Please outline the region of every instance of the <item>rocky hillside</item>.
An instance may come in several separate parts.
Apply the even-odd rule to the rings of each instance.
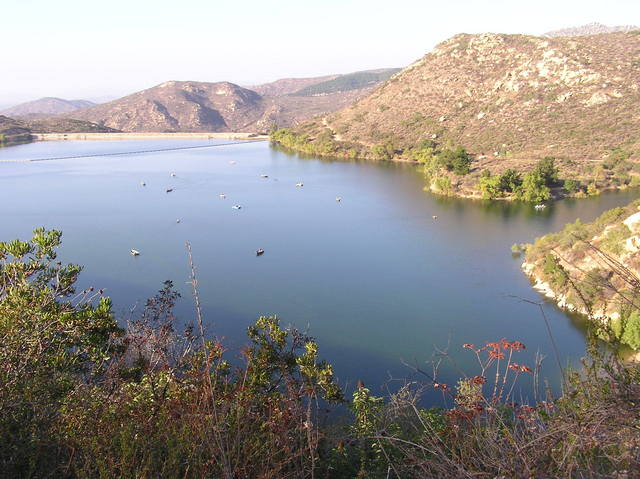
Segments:
[[[309,86],[332,80],[342,75],[337,74],[318,77],[300,78],[290,78],[280,79],[269,83],[247,87],[263,96],[280,96],[289,95]]]
[[[244,131],[264,127],[261,121],[268,106],[261,96],[255,92],[227,82],[213,83],[170,81],[110,102],[70,113],[66,117],[94,122],[107,127],[130,132],[142,132],[146,131],[161,132],[192,131],[196,132],[207,131],[215,132],[236,131]]]
[[[636,201],[630,205],[609,210],[591,223],[583,223],[579,220],[566,226],[563,231],[538,238],[533,245],[525,245],[526,254],[523,269],[533,279],[536,288],[565,308],[586,315],[591,319],[604,321],[611,329],[607,334],[613,334],[635,350],[640,350],[640,304],[638,300],[640,293],[640,201]]]
[[[415,148],[419,147],[429,153],[448,148],[464,147],[471,155],[470,175],[450,178],[452,194],[472,195],[484,170],[496,175],[510,168],[525,172],[531,170],[540,159],[554,157],[562,178],[570,178],[601,187],[612,186],[602,171],[604,163],[615,156],[635,165],[640,157],[640,35],[636,31],[569,38],[545,38],[521,35],[480,34],[476,35],[460,34],[438,45],[434,50],[392,77],[367,97],[327,117],[304,123],[293,133],[306,140],[307,146],[297,140],[282,143],[311,152],[348,156],[387,158],[414,158]],[[632,170],[623,181],[628,184]]]
[[[6,146],[19,143],[27,142],[31,140],[31,130],[24,123],[2,115],[0,115],[0,146]]]
[[[49,97],[33,101],[20,104],[0,111],[0,114],[9,116],[15,118],[37,118],[48,117],[70,112],[95,105],[95,103],[85,100],[66,100],[59,98]]]
[[[287,126],[295,125],[315,115],[330,113],[347,105],[371,92],[373,88],[383,80],[387,70],[377,70],[370,72],[358,72],[369,76],[361,79],[360,83],[347,82],[340,88],[334,87],[320,95],[306,94],[296,94],[301,90],[342,78],[350,78],[350,75],[334,75],[313,78],[285,79],[247,89],[228,82],[210,83],[187,81],[171,81],[117,100],[65,114],[65,117],[94,122],[104,126],[130,132],[194,132],[267,131],[272,125]]]
[[[547,32],[543,36],[552,38],[555,37],[568,37],[590,35],[619,32],[628,32],[640,29],[640,27],[633,25],[609,26],[596,22],[577,27],[573,27]]]

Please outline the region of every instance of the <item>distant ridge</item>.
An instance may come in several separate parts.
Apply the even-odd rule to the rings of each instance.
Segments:
[[[582,36],[618,32],[627,32],[636,30],[640,30],[640,27],[633,25],[609,26],[600,23],[594,22],[581,26],[568,28],[551,31],[542,35],[549,38],[562,37]]]
[[[87,100],[69,100],[53,97],[45,97],[40,99],[28,102],[22,103],[0,111],[0,114],[15,118],[35,118],[53,116],[96,105],[92,102]]]
[[[331,75],[313,78],[283,79],[266,84],[255,86],[250,89],[228,82],[169,81],[113,101],[63,114],[63,117],[93,122],[106,127],[128,132],[267,132],[274,124],[281,127],[295,125],[316,115],[331,113],[365,96],[398,69],[381,69],[344,75]]]
[[[375,86],[387,80],[394,74],[402,70],[399,68],[386,69],[356,72],[339,76],[335,78],[311,85],[292,93],[293,96],[315,96],[361,89]]]

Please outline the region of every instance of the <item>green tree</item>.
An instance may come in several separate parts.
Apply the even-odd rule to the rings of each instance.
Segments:
[[[545,186],[552,186],[558,183],[558,169],[555,165],[554,159],[550,157],[546,157],[538,163],[533,171],[539,175],[543,179]]]
[[[0,382],[0,469],[11,478],[50,475],[58,448],[52,428],[61,411],[65,397],[76,387],[82,377],[96,375],[111,353],[111,339],[121,333],[112,315],[110,300],[91,288],[76,294],[74,284],[82,268],[75,265],[63,265],[56,261],[56,248],[60,245],[61,232],[35,229],[30,242],[17,240],[0,243]]]
[[[501,191],[512,192],[516,192],[519,187],[521,186],[523,181],[520,173],[513,169],[507,169],[504,173],[500,175],[499,182],[499,186]]]
[[[518,197],[524,201],[538,203],[544,201],[549,200],[551,195],[549,187],[546,184],[544,177],[538,172],[535,170],[525,175],[522,185],[518,190]]]

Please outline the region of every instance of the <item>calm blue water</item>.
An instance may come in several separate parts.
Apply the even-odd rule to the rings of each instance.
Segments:
[[[245,328],[260,315],[277,314],[284,323],[307,329],[319,342],[322,355],[333,363],[341,383],[351,388],[358,378],[376,389],[392,378],[413,377],[402,361],[426,366],[436,348],[448,348],[459,368],[476,375],[472,356],[460,347],[464,343],[483,344],[503,337],[524,342],[529,349],[516,361],[531,365],[536,350],[547,356],[542,374],[554,383],[559,376],[540,311],[518,299],[542,300],[521,272],[519,259],[512,258],[510,246],[561,228],[578,217],[588,222],[606,209],[631,202],[638,192],[608,194],[594,199],[563,201],[538,214],[528,205],[445,199],[423,192],[423,177],[415,167],[395,164],[301,159],[270,148],[266,142],[197,150],[32,163],[0,163],[0,240],[28,237],[35,226],[64,230],[63,260],[85,265],[80,286],[105,287],[123,319],[134,306],[140,307],[170,278],[183,295],[177,311],[184,320],[193,319],[185,241],[191,241],[208,330],[233,347],[243,344]],[[205,140],[167,141],[44,142],[0,149],[0,160],[47,157],[207,144]],[[564,363],[584,355],[584,336],[582,323],[547,303],[545,307]],[[443,367],[439,380],[453,384],[459,373],[452,367]],[[141,251],[139,258],[129,255],[131,247]],[[259,258],[254,253],[259,247],[267,251]],[[532,392],[524,382],[524,395]]]

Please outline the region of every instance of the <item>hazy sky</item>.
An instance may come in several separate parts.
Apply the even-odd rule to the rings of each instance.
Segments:
[[[109,0],[100,2],[88,0],[18,0],[3,2],[0,16],[0,36],[2,48],[0,86],[0,105],[13,104],[46,96],[56,96],[70,99],[120,96],[169,80],[230,81],[243,85],[257,84],[285,77],[299,77],[348,72],[372,68],[405,66],[426,53],[436,44],[457,33],[496,32],[538,34],[555,29],[598,21],[609,25],[640,24],[640,0],[437,0],[327,0],[311,2],[307,0],[233,1],[207,0]]]

